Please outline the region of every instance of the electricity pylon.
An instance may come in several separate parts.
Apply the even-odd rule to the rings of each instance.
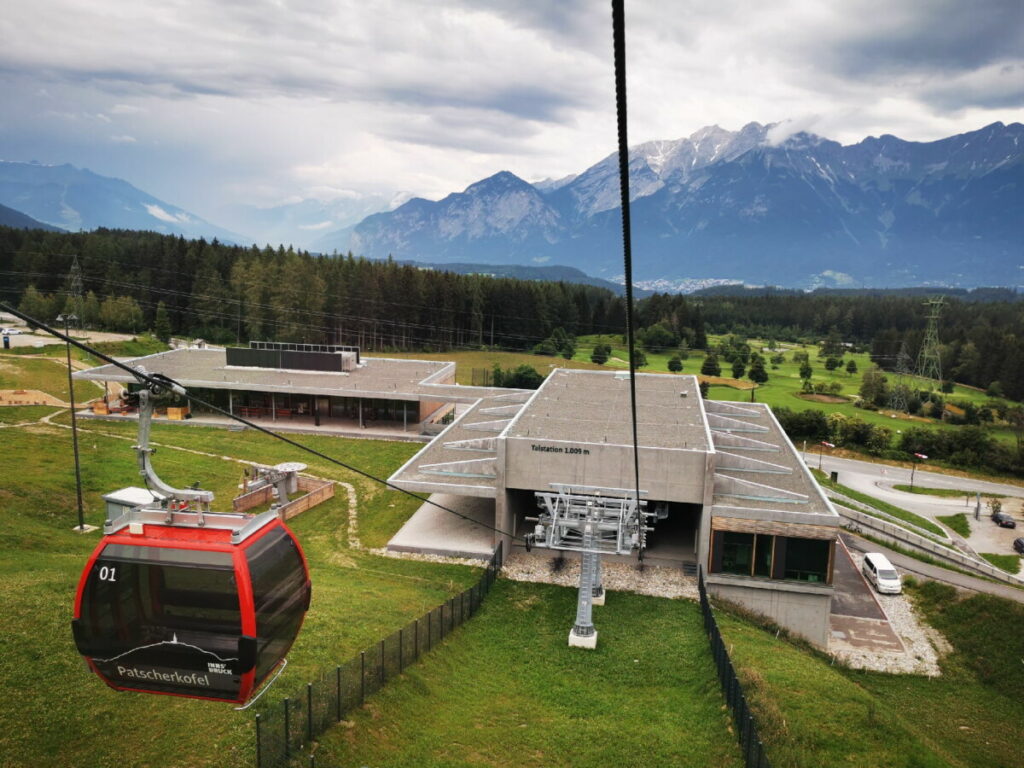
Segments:
[[[942,376],[938,332],[938,325],[941,313],[945,303],[945,298],[941,296],[928,298],[924,303],[928,308],[926,332],[918,357],[916,375],[924,379],[933,380],[941,385]]]
[[[908,379],[911,374],[911,359],[904,339],[901,344],[897,357],[895,371],[895,381],[890,391],[889,406],[893,411],[908,412],[908,394],[909,388]]]

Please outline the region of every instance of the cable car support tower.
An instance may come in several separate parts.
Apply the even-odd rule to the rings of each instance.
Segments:
[[[536,492],[535,496],[540,512],[538,517],[526,519],[536,524],[533,533],[527,536],[527,545],[581,553],[581,565],[576,620],[569,634],[569,647],[596,648],[597,633],[592,620],[592,606],[605,604],[605,596],[601,575],[601,554],[629,555],[646,547],[646,532],[652,530],[650,523],[659,515],[647,511],[647,500],[638,500],[634,489],[552,484],[553,492]]]

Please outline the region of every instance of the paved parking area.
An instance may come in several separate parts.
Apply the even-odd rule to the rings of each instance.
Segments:
[[[853,650],[886,653],[903,653],[905,648],[873,593],[872,589],[863,578],[845,546],[839,541],[837,545],[833,576],[834,595],[832,603],[830,651],[837,652]]]

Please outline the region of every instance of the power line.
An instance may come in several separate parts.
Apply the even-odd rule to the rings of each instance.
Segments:
[[[518,541],[523,539],[494,526],[479,521],[420,495],[397,486],[369,472],[342,461],[281,434],[223,409],[190,393],[180,384],[169,377],[141,372],[53,328],[1,301],[0,308],[37,327],[49,334],[86,352],[130,374],[143,383],[158,390],[171,390],[187,399],[191,402],[227,417],[303,451],[355,473],[363,477],[471,522]]]

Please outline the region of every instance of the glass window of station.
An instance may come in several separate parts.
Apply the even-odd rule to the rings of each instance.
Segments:
[[[834,541],[826,539],[811,539],[755,533],[747,533],[715,530],[712,535],[711,572],[783,580],[830,584],[832,580],[831,567]]]

